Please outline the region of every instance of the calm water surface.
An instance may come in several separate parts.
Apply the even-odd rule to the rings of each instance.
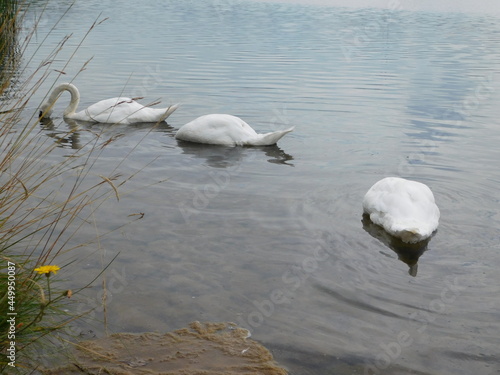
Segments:
[[[236,1],[122,1],[77,1],[44,43],[44,37],[67,7],[50,2],[29,50],[41,49],[29,66],[35,66],[65,35],[73,34],[49,69],[66,71],[59,82],[72,79],[82,92],[81,108],[98,100],[119,95],[144,97],[143,102],[183,103],[164,125],[151,130],[151,124],[112,127],[105,136],[117,136],[102,152],[89,178],[116,173],[137,175],[124,186],[120,200],[108,200],[96,217],[97,230],[91,224],[82,228],[78,241],[113,229],[142,213],[145,217],[104,237],[97,253],[94,246],[71,253],[79,267],[63,274],[74,287],[90,280],[105,263],[120,253],[107,272],[108,294],[107,319],[109,331],[169,331],[193,321],[234,321],[250,329],[253,337],[271,349],[276,359],[294,374],[498,374],[500,338],[499,182],[500,19],[480,15],[406,12]],[[439,230],[419,259],[417,276],[410,276],[408,254],[398,253],[380,231],[363,221],[361,203],[364,194],[374,182],[386,176],[399,176],[424,182],[432,188],[442,215]],[[177,128],[194,118],[207,113],[229,113],[241,117],[260,132],[296,125],[295,131],[281,140],[277,146],[264,148],[231,148],[179,143],[173,138]],[[109,126],[82,126],[81,132],[63,142],[52,158],[62,159],[89,142]],[[69,99],[64,95],[55,107],[54,127],[43,132],[52,138],[69,127],[60,117]],[[99,306],[102,288],[98,283],[77,301],[80,311]],[[58,73],[54,71],[29,108],[34,111]],[[108,18],[89,33],[69,65],[64,65],[94,21]],[[97,313],[90,329],[102,334],[102,313]],[[30,8],[25,24],[42,12],[35,5]]]

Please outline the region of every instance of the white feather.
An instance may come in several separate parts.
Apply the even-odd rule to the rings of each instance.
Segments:
[[[71,94],[71,98],[70,103],[64,112],[63,116],[70,119],[97,123],[129,124],[143,122],[157,122],[166,120],[178,107],[178,105],[173,105],[166,108],[154,108],[146,107],[142,105],[130,98],[124,97],[118,97],[100,101],[79,112],[76,112],[80,99],[80,95],[78,89],[72,83],[62,83],[53,90],[48,99],[40,108],[40,117],[49,117],[52,112],[52,108],[62,92],[67,91]]]
[[[372,186],[366,194],[363,200],[363,207],[364,211],[374,223],[380,225],[390,234],[408,243],[415,243],[430,238],[439,225],[440,212],[435,202],[434,195],[427,185],[418,182],[395,177],[388,177],[379,181]]]
[[[259,134],[243,120],[237,117],[226,114],[209,114],[197,118],[181,127],[176,134],[175,138],[180,140],[208,144],[232,146],[266,146],[276,144],[278,140],[294,129],[293,127],[286,130],[262,134]]]

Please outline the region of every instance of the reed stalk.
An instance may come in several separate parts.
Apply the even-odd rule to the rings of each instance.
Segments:
[[[0,374],[8,370],[12,373],[29,373],[34,366],[29,357],[30,349],[39,345],[50,345],[51,341],[66,325],[81,317],[71,315],[71,304],[77,293],[89,285],[83,285],[77,290],[62,289],[59,270],[78,266],[73,263],[60,264],[61,255],[81,246],[96,246],[97,240],[92,238],[85,244],[75,243],[74,237],[83,226],[91,225],[100,206],[108,199],[118,197],[118,191],[129,178],[118,175],[115,171],[98,179],[89,177],[90,170],[102,151],[113,139],[96,138],[69,157],[57,162],[48,162],[50,156],[59,145],[41,132],[37,111],[29,110],[28,103],[40,95],[35,95],[47,79],[55,81],[62,72],[54,70],[51,65],[70,37],[65,37],[38,66],[27,68],[34,58],[25,55],[27,46],[36,29],[19,41],[19,26],[23,18],[23,9],[29,6],[29,2],[19,2],[11,0],[0,0],[0,356]],[[89,32],[102,21],[98,20],[89,28]],[[73,63],[74,52],[65,66]],[[66,136],[70,137],[75,130],[68,129]],[[83,62],[83,70],[88,62]]]

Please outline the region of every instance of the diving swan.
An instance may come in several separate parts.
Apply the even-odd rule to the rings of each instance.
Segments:
[[[433,233],[437,228],[440,216],[440,212],[437,206],[432,192],[427,185],[418,182],[395,177],[387,177],[374,184],[365,195],[363,201],[363,207],[364,211],[370,218],[372,222],[381,226],[390,234],[398,238],[407,243],[416,243],[431,237]]]
[[[277,131],[263,134],[259,134],[243,120],[237,117],[226,114],[210,114],[199,117],[192,121],[182,126],[176,133],[175,138],[179,140],[207,144],[231,146],[267,146],[276,144],[284,135],[292,131],[294,127],[281,131]]]
[[[40,118],[50,117],[53,106],[63,91],[68,91],[71,96],[70,103],[63,113],[64,118],[97,123],[128,124],[143,122],[159,122],[165,120],[177,109],[178,105],[172,105],[167,108],[159,109],[147,107],[142,105],[130,98],[124,97],[118,97],[100,101],[79,112],[76,112],[80,99],[80,95],[76,86],[70,83],[63,83],[56,87],[51,93],[48,99],[40,108]]]

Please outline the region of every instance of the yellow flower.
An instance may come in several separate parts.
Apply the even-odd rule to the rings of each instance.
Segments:
[[[55,265],[45,265],[47,266],[42,266],[38,268],[33,269],[40,274],[46,274],[48,277],[50,274],[50,272],[56,274],[59,269],[60,271],[60,267]]]

